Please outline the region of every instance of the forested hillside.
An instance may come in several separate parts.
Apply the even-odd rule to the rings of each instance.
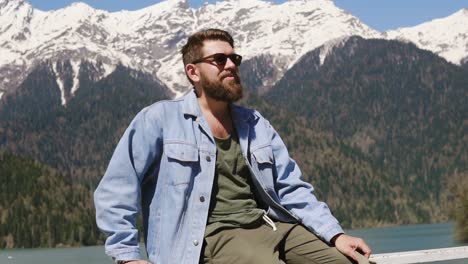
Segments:
[[[2,100],[0,106],[0,148],[26,157],[30,157],[50,166],[61,170],[64,175],[70,176],[76,181],[95,184],[105,169],[118,139],[137,112],[156,101],[169,98],[171,95],[163,85],[142,73],[120,66],[110,75],[97,82],[93,81],[93,76],[97,70],[84,61],[81,68],[80,79],[80,88],[66,105],[61,105],[61,95],[51,63],[47,62],[39,66],[22,84],[15,93]],[[70,62],[64,61],[65,65]]]
[[[93,245],[104,242],[101,235],[94,223],[95,216],[91,190],[79,184],[71,185],[64,176],[56,170],[32,160],[23,158],[7,153],[0,153],[0,248],[12,248],[53,247],[63,245]]]
[[[337,194],[343,201],[359,201],[364,197],[374,197],[379,204],[365,204],[371,211],[378,211],[383,218],[392,222],[407,223],[440,221],[447,220],[448,211],[443,209],[449,180],[455,171],[466,172],[468,159],[467,151],[468,75],[465,70],[429,52],[420,50],[412,44],[406,44],[395,41],[370,40],[354,37],[332,51],[320,66],[320,50],[316,50],[304,56],[264,97],[271,105],[280,105],[289,111],[288,116],[299,116],[305,120],[304,125],[313,131],[318,131],[338,139],[341,153],[353,153],[353,157],[367,161],[372,173],[362,175],[363,166],[352,162],[353,170],[347,170],[348,176],[334,172],[323,175],[312,174],[317,170],[317,163],[306,167],[306,171],[312,172],[310,180],[326,190],[330,190],[326,183],[333,179],[345,188],[362,176],[366,179],[353,195]],[[390,188],[384,195],[379,196],[363,187],[374,179],[373,175],[377,176],[378,185],[388,183]],[[339,165],[327,166],[329,172],[346,165],[349,161],[339,157]],[[351,211],[347,204],[340,204],[336,209],[348,216]],[[283,125],[290,137],[296,133],[295,126]],[[295,141],[288,141],[291,146],[303,143],[300,133]],[[267,115],[274,118],[277,107]],[[287,124],[287,118],[277,123]]]

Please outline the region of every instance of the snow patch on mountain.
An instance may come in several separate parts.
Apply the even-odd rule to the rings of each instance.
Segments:
[[[349,38],[349,36],[344,36],[346,37],[343,37],[331,40],[327,42],[321,47],[320,48],[319,58],[320,60],[320,65],[323,65],[327,56],[336,48],[340,48],[344,46]]]
[[[73,85],[71,89],[71,93],[73,96],[78,89],[79,85],[79,80],[80,66],[80,62],[72,61],[71,63],[73,71]]]
[[[58,74],[57,64],[53,63],[52,65],[52,69],[56,77],[56,82],[60,90],[61,94],[61,101],[62,105],[66,105],[66,101],[65,84],[65,80],[64,80],[61,78],[59,72]]]
[[[447,17],[433,20],[414,27],[402,28],[385,32],[385,37],[388,39],[396,39],[410,41],[417,45],[419,48],[428,50],[433,52],[453,63],[460,64],[463,58],[467,56],[468,52],[468,9],[465,8]]]

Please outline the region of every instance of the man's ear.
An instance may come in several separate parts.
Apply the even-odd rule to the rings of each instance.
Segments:
[[[199,82],[200,78],[199,73],[200,75],[198,68],[193,64],[187,64],[185,67],[186,74],[189,79],[192,80],[193,83],[195,83]]]

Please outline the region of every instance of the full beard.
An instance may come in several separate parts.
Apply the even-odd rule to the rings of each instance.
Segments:
[[[234,78],[230,80],[222,80],[227,75],[221,75],[219,79],[212,80],[202,74],[201,79],[201,85],[205,94],[210,97],[216,100],[230,103],[235,102],[239,100],[243,97],[243,87],[240,81],[239,75],[236,73],[234,73]]]

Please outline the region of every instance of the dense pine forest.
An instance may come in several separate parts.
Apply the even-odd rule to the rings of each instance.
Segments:
[[[22,248],[68,246],[93,245],[104,242],[101,235],[94,223],[94,209],[91,189],[79,184],[71,184],[56,170],[32,160],[23,158],[7,153],[0,153],[0,160],[0,248]]]

